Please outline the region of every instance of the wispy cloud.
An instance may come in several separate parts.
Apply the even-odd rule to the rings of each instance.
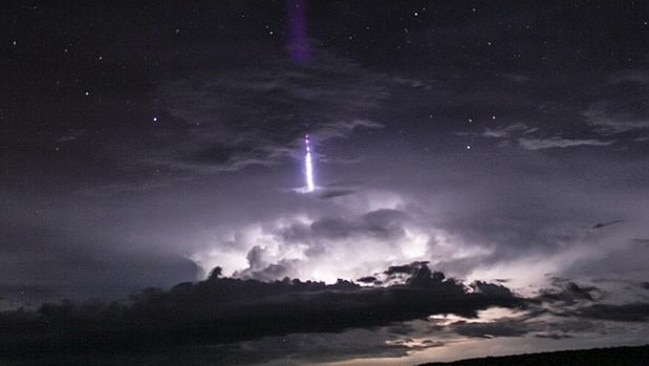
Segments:
[[[608,134],[616,134],[649,129],[649,117],[647,117],[647,106],[643,105],[646,100],[636,97],[635,100],[626,100],[618,102],[606,101],[593,104],[583,114],[591,125]]]
[[[509,138],[516,134],[526,134],[534,132],[538,129],[536,128],[532,128],[522,123],[518,123],[510,125],[504,127],[491,129],[489,128],[485,129],[481,136],[488,138]]]
[[[619,84],[627,82],[630,83],[636,83],[645,85],[649,84],[649,71],[641,69],[637,69],[635,70],[631,70],[623,71],[615,73],[609,77],[609,82],[613,84]]]
[[[356,128],[381,128],[381,124],[368,119],[367,114],[387,95],[388,78],[365,70],[352,62],[321,53],[307,65],[297,66],[288,62],[264,63],[253,68],[233,67],[229,70],[198,75],[189,78],[162,82],[157,92],[159,106],[181,121],[179,126],[159,126],[157,146],[139,161],[145,164],[164,166],[176,170],[206,172],[241,169],[251,165],[271,165],[299,150],[301,139],[308,132],[317,144],[328,139],[349,136]]]
[[[565,148],[581,146],[608,146],[614,144],[616,140],[603,141],[595,139],[571,139],[556,137],[544,139],[540,138],[520,138],[517,140],[520,146],[528,150],[537,150],[557,148]]]
[[[516,123],[507,126],[496,128],[488,128],[483,131],[481,136],[486,138],[503,140],[503,143],[509,143],[513,141],[517,142],[519,146],[527,150],[538,150],[558,148],[566,148],[580,146],[608,146],[615,143],[615,140],[604,141],[596,139],[578,139],[566,138],[558,136],[546,137],[536,137],[540,128],[532,127],[522,123]]]

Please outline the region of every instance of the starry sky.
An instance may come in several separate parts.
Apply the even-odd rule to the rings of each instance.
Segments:
[[[241,364],[285,362],[287,358],[341,365],[388,362],[403,364],[498,353],[644,343],[649,319],[649,103],[649,4],[641,1],[428,1],[223,0],[201,1],[54,3],[42,1],[7,1],[0,18],[0,309],[32,308],[61,299],[118,299],[148,287],[169,288],[181,282],[205,280],[217,265],[225,278],[271,282],[287,278],[335,284],[338,278],[386,289],[425,267],[472,286],[474,293],[508,295],[526,303],[526,310],[491,299],[467,311],[406,315],[365,323],[339,323],[332,333],[320,326],[278,332],[267,330],[254,337],[236,340],[242,348],[221,350]],[[310,134],[317,190],[304,193],[304,134]],[[241,349],[257,349],[264,359],[244,359]],[[376,304],[351,296],[338,304]],[[463,297],[449,307],[465,309]]]

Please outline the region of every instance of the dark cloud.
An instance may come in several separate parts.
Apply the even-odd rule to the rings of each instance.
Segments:
[[[555,302],[559,302],[564,305],[569,305],[577,303],[581,301],[586,301],[591,302],[602,298],[602,292],[599,288],[592,286],[581,286],[573,282],[562,280],[558,280],[554,282],[557,287],[549,289],[542,289],[537,298],[538,300],[551,303]]]
[[[547,334],[535,334],[535,337],[540,338],[544,338],[558,340],[566,339],[570,338],[574,338],[575,337],[569,334],[555,333],[549,333]]]
[[[394,322],[422,318],[434,314],[456,314],[465,317],[476,317],[478,311],[494,306],[517,309],[525,304],[524,300],[504,291],[475,293],[469,293],[463,285],[442,275],[434,276],[425,265],[420,265],[407,284],[387,287],[365,287],[343,280],[329,286],[323,283],[288,279],[272,283],[224,278],[216,270],[205,282],[180,284],[167,291],[151,288],[132,295],[127,302],[102,303],[90,302],[78,304],[70,302],[42,305],[37,312],[13,312],[2,315],[2,324],[13,329],[0,343],[5,353],[21,354],[25,349],[38,349],[42,352],[79,352],[176,345],[187,343],[227,343],[266,336],[300,332],[333,332],[354,327],[362,328],[389,324]],[[498,334],[509,334],[507,329],[489,331]]]
[[[510,289],[509,289],[503,285],[495,284],[481,281],[477,281],[473,283],[472,282],[471,286],[476,292],[484,294],[487,296],[500,296],[505,297],[514,296]]]
[[[414,262],[416,263],[395,266],[391,266],[383,273],[388,276],[402,275],[406,275],[410,276],[418,272],[422,267],[428,263],[426,262]]]
[[[362,277],[356,280],[357,282],[369,284],[379,284],[382,282],[378,281],[377,277],[373,276],[365,276],[367,277]]]
[[[611,221],[602,223],[598,223],[592,226],[593,229],[598,229],[612,225],[624,222],[623,220],[615,220]]]
[[[605,320],[629,322],[646,322],[649,318],[649,303],[643,303],[638,302],[632,303],[618,305],[612,304],[594,304],[590,306],[582,308],[576,311],[575,315],[588,319]]]
[[[461,335],[469,337],[485,338],[502,337],[519,337],[527,333],[527,330],[521,327],[519,323],[511,323],[509,324],[505,322],[485,323],[463,322],[454,323],[450,326],[453,331]]]
[[[283,359],[290,363],[306,364],[341,361],[353,358],[398,357],[404,357],[414,349],[423,349],[436,346],[435,344],[422,342],[422,345],[416,348],[409,343],[394,339],[393,331],[354,329],[338,333],[300,333],[271,337],[267,337],[257,340],[243,342],[239,345],[220,345],[227,353],[220,357],[205,357],[206,363],[213,364],[214,360],[220,360],[225,365],[240,364],[258,364]]]
[[[319,197],[323,199],[328,199],[353,194],[357,191],[353,189],[325,189],[319,193]]]

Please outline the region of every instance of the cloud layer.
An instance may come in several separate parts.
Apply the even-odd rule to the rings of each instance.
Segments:
[[[649,316],[649,304],[645,302],[614,303],[593,294],[602,293],[599,288],[558,280],[552,288],[544,289],[532,297],[521,297],[502,284],[479,281],[466,284],[430,270],[426,263],[415,262],[388,268],[381,275],[396,281],[390,285],[378,284],[366,286],[340,279],[334,285],[288,278],[271,283],[222,277],[220,268],[215,269],[206,281],[181,283],[168,290],[151,288],[132,294],[127,301],[74,303],[70,301],[43,304],[37,311],[23,310],[0,313],[0,323],[7,331],[0,338],[0,347],[5,359],[20,359],[29,352],[28,362],[56,359],[70,361],[90,355],[96,360],[122,356],[124,362],[138,362],[137,353],[144,351],[173,363],[164,349],[172,348],[177,355],[192,352],[184,362],[197,362],[202,359],[221,364],[254,364],[268,360],[296,357],[304,361],[333,361],[350,357],[397,357],[434,348],[443,348],[464,339],[522,339],[531,335],[539,339],[564,340],[583,334],[604,331],[610,322],[645,324]],[[329,348],[317,341],[338,344],[336,355],[323,355]],[[349,337],[362,335],[356,342]]]

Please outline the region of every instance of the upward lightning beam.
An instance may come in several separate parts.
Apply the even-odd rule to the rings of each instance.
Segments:
[[[305,170],[306,188],[306,192],[313,192],[315,189],[313,174],[313,165],[310,144],[309,136],[308,133],[305,137],[306,154],[305,157]]]

